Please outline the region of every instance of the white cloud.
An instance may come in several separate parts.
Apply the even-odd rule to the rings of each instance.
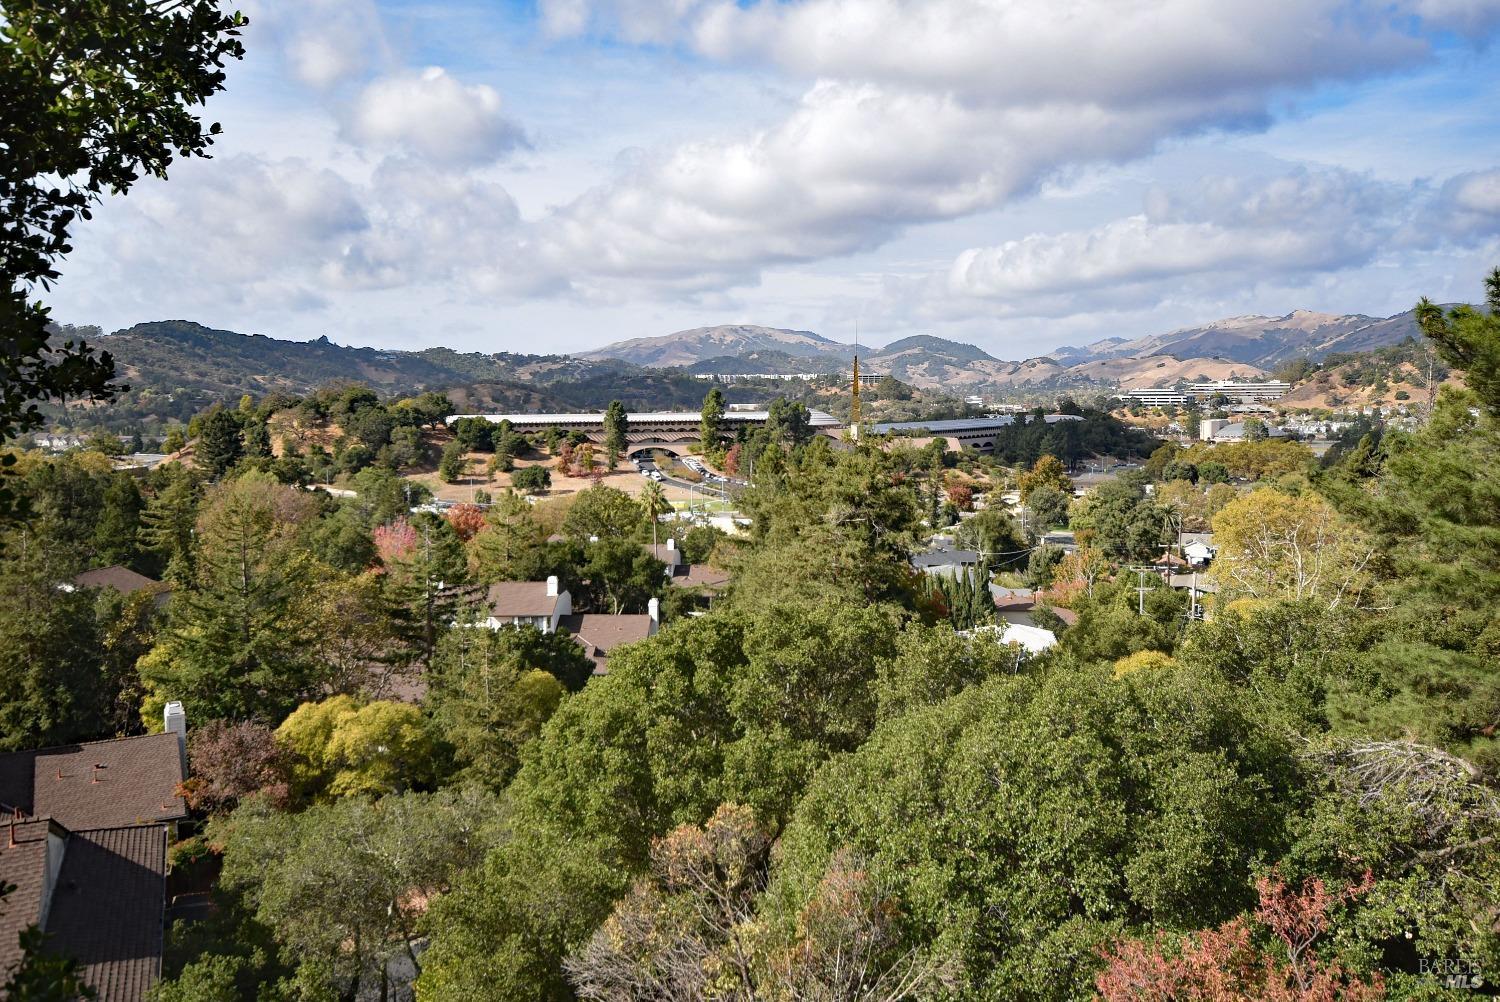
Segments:
[[[1141,157],[1166,140],[1218,129],[1260,129],[1269,125],[1271,103],[1320,81],[1360,78],[1426,58],[1434,25],[1472,24],[1481,0],[1405,0],[1375,9],[1343,0],[814,0],[742,5],[724,0],[685,0],[653,5],[633,0],[549,0],[541,11],[554,32],[612,32],[630,39],[678,40],[715,59],[761,59],[818,79],[783,122],[743,137],[683,144],[586,193],[537,227],[545,259],[578,291],[598,290],[601,283],[636,280],[668,293],[754,283],[765,266],[820,260],[876,247],[910,226],[971,215],[1032,191],[1062,170]],[[1433,5],[1464,3],[1464,17]]]
[[[374,0],[301,0],[291,3],[268,0],[250,0],[244,9],[251,23],[246,47],[253,53],[267,47],[277,52],[293,79],[323,91],[358,78],[390,57],[382,23]]]
[[[874,81],[953,91],[980,102],[1009,104],[1082,99],[1114,106],[1192,95],[1233,94],[1373,74],[1424,56],[1433,30],[1486,32],[1500,17],[1497,0],[1401,0],[1377,6],[1346,0],[796,0],[738,3],[733,0],[542,0],[543,18],[554,33],[610,32],[629,41],[676,41],[712,58],[762,60],[808,76]]]
[[[638,164],[632,171],[581,196],[536,225],[536,237],[548,260],[579,289],[600,281],[638,280],[670,290],[710,288],[755,281],[759,269],[769,264],[810,261],[872,249],[910,225],[960,217],[991,207],[1032,188],[1062,163],[1124,160],[1148,152],[1162,135],[1199,128],[1230,114],[1227,104],[1185,101],[1112,112],[1091,104],[1058,103],[1036,108],[977,108],[952,95],[823,81],[811,89],[786,121],[746,138],[687,144]],[[1240,116],[1255,117],[1257,108],[1241,105]]]
[[[1482,172],[1468,173],[1453,179],[1445,186],[1445,192],[1455,210],[1480,216],[1500,217],[1500,169]]]
[[[357,142],[400,149],[440,163],[474,164],[492,161],[526,143],[524,131],[503,113],[501,97],[495,89],[485,84],[465,85],[437,66],[418,72],[404,72],[374,80],[361,91],[344,124],[347,136]]]
[[[1180,295],[1189,287],[1204,290],[1277,281],[1304,281],[1312,276],[1368,266],[1389,255],[1429,252],[1445,245],[1466,249],[1500,233],[1500,171],[1455,177],[1435,193],[1426,184],[1398,185],[1342,171],[1301,171],[1257,180],[1229,177],[1208,178],[1174,195],[1158,189],[1147,193],[1145,211],[1089,229],[1050,234],[1037,233],[989,247],[972,248],[959,253],[941,281],[927,283],[926,295],[960,301],[949,306],[961,310],[963,300],[992,300],[1037,313],[1087,311],[1109,303],[1153,304]]]
[[[608,3],[600,3],[595,0],[540,0],[539,9],[544,29],[553,36],[567,36],[589,34],[607,34],[635,44],[669,42],[677,37],[685,21],[706,5],[705,0],[614,0]]]

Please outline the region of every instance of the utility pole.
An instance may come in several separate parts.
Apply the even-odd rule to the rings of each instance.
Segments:
[[[1132,568],[1137,572],[1138,578],[1138,587],[1135,589],[1138,593],[1138,615],[1145,616],[1144,599],[1146,592],[1150,590],[1145,584],[1145,575],[1151,568],[1139,566]]]

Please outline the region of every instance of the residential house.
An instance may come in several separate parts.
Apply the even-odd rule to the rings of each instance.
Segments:
[[[74,577],[70,582],[71,588],[84,589],[113,589],[123,596],[129,596],[141,591],[153,594],[158,607],[165,605],[171,594],[171,587],[165,583],[138,573],[122,565],[113,565],[106,567],[88,570]]]
[[[1052,631],[1033,626],[1007,623],[1003,626],[998,624],[977,627],[967,631],[962,631],[965,636],[998,633],[1002,643],[1019,645],[1029,655],[1039,654],[1057,644],[1056,636]]]
[[[730,577],[729,573],[706,564],[689,564],[674,539],[670,538],[661,544],[642,544],[645,551],[666,566],[666,577],[669,584],[675,587],[700,590],[707,594],[718,593],[729,583]]]
[[[608,674],[608,657],[615,648],[644,639],[655,634],[660,627],[660,605],[658,599],[652,598],[648,605],[648,613],[643,615],[635,614],[610,615],[604,614],[575,614],[562,617],[559,622],[559,628],[571,635],[583,648],[595,665],[594,675]]]
[[[1212,560],[1216,554],[1216,548],[1208,543],[1201,541],[1194,541],[1185,544],[1183,548],[1183,554],[1190,566],[1201,568],[1207,566]]]
[[[14,888],[0,906],[0,971],[20,960],[19,933],[33,924],[49,936],[48,948],[78,960],[84,981],[94,989],[98,1002],[139,1002],[160,976],[166,901],[167,849],[175,825],[188,815],[177,788],[186,776],[185,721],[180,703],[168,703],[166,733],[0,754],[0,883]]]
[[[1035,615],[1038,610],[1036,592],[1027,588],[1009,588],[991,583],[989,589],[995,601],[997,617],[1003,622],[1012,625],[1031,627],[1037,625]],[[1045,609],[1068,626],[1076,625],[1078,617],[1074,611],[1067,608],[1043,605]]]
[[[570,592],[560,588],[558,576],[551,576],[544,582],[498,582],[490,585],[484,595],[481,608],[487,616],[482,624],[492,629],[499,629],[506,626],[533,626],[545,633],[556,632],[561,618],[572,614],[572,601]]]
[[[669,537],[664,543],[656,544],[647,543],[642,545],[643,549],[651,556],[664,564],[666,568],[666,576],[670,579],[686,566],[682,551],[677,548],[676,540]]]
[[[938,574],[956,576],[961,572],[977,567],[980,561],[980,554],[976,551],[957,549],[938,549],[913,555],[910,562],[913,568],[927,574]]]
[[[532,626],[546,633],[564,632],[575,639],[594,662],[596,675],[606,673],[609,653],[616,647],[654,635],[660,627],[660,603],[655,597],[650,600],[647,613],[614,615],[592,613],[574,614],[570,591],[559,587],[558,577],[552,576],[545,582],[500,582],[489,586],[482,599],[487,616],[479,625],[494,629],[516,626]]]

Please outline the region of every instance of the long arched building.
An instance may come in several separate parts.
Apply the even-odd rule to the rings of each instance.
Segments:
[[[695,411],[632,412],[628,416],[627,453],[658,449],[681,455],[696,452],[700,438],[701,414]],[[481,418],[495,424],[507,422],[519,432],[538,432],[554,426],[562,432],[582,432],[591,442],[604,443],[604,412],[564,413],[458,414],[447,418],[448,425],[465,418]],[[739,427],[760,427],[767,422],[770,413],[765,410],[730,410],[723,415],[722,426],[730,435]],[[835,417],[822,411],[810,410],[810,425],[814,432],[838,438],[844,427]]]
[[[959,451],[968,448],[984,454],[992,453],[1000,431],[1016,424],[1017,415],[1005,414],[971,418],[879,423],[870,426],[869,430],[872,434],[929,441],[933,438],[945,439],[950,450]],[[1068,421],[1083,421],[1082,416],[1066,414],[1045,414],[1041,419],[1049,424]]]

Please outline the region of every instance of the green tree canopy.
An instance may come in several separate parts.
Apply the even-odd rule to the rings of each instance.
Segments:
[[[32,296],[58,278],[57,262],[71,250],[71,229],[104,195],[126,193],[143,174],[164,177],[175,157],[203,156],[220,126],[202,121],[195,109],[223,87],[225,60],[241,57],[241,15],[223,12],[213,0],[98,0],[65,6],[36,0],[6,3],[0,38],[0,129],[6,138],[0,158],[0,285],[0,444],[41,423],[37,402],[79,395],[109,398],[114,368],[109,353],[95,355],[82,341],[52,342],[47,308]],[[0,482],[0,515],[9,514],[13,501],[6,484]]]
[[[768,920],[787,930],[840,851],[854,851],[899,902],[904,945],[939,950],[960,966],[968,998],[1068,999],[1086,996],[1099,964],[1094,947],[1133,925],[1192,927],[1228,918],[1249,903],[1250,869],[1262,854],[1280,852],[1289,841],[1284,812],[1271,801],[1295,788],[1283,739],[1263,730],[1221,678],[1185,670],[1116,679],[1107,671],[1053,671],[1044,677],[998,678],[936,706],[894,719],[855,754],[832,761],[821,771],[784,832],[780,865],[768,894]]]

